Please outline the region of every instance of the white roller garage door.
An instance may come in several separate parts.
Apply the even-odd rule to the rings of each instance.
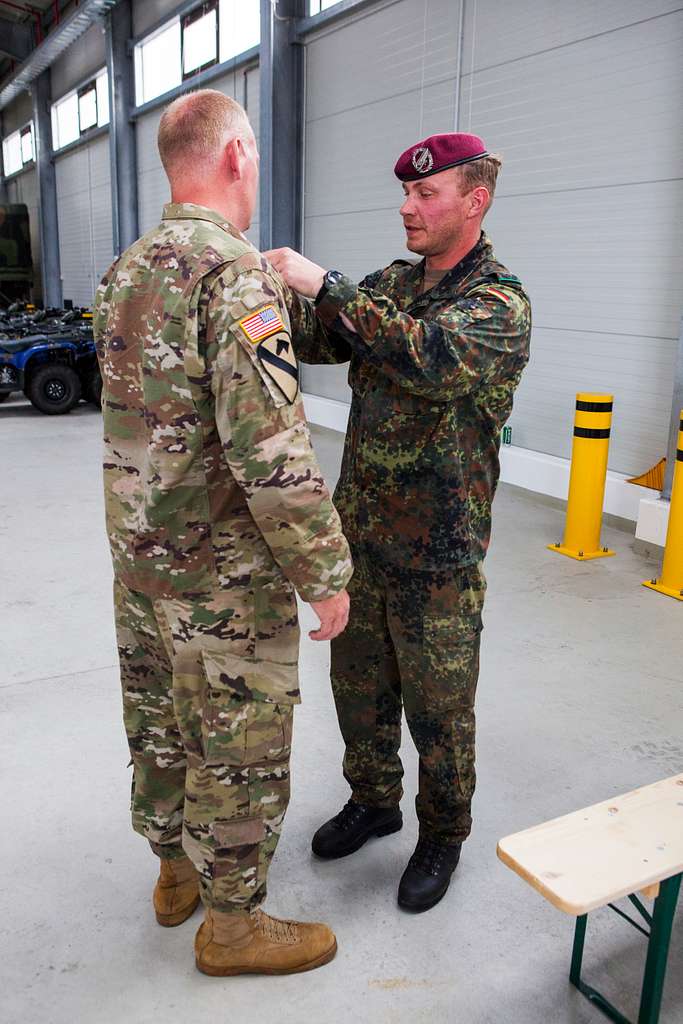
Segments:
[[[310,37],[307,47],[305,198],[305,243],[308,256],[327,267],[337,267],[356,278],[402,254],[403,234],[396,214],[398,191],[391,170],[396,153],[422,135],[453,129],[459,81],[459,130],[478,132],[504,160],[496,201],[485,224],[500,259],[522,278],[533,299],[534,319],[531,360],[518,393],[511,422],[515,445],[567,458],[571,452],[574,395],[578,390],[614,392],[615,404],[609,467],[628,474],[643,471],[665,454],[676,344],[683,305],[683,137],[680,114],[683,98],[683,12],[676,0],[576,0],[571,4],[530,0],[466,0],[462,46],[458,38],[459,3],[446,0],[402,0],[368,9]],[[304,389],[311,394],[347,400],[344,368],[303,368]]]
[[[505,158],[498,195],[486,224],[500,257],[527,285],[535,307],[532,358],[519,391],[511,421],[514,444],[566,458],[571,452],[574,395],[578,390],[615,393],[609,468],[629,474],[644,471],[666,453],[676,341],[683,304],[683,133],[680,126],[683,95],[683,13],[677,3],[658,0],[540,5],[532,0],[507,4],[498,0],[481,0],[466,6],[460,129],[479,132]]]
[[[109,139],[104,136],[55,158],[59,230],[60,259],[64,298],[80,306],[91,306],[96,288],[102,275],[113,259],[112,213],[111,202]]]
[[[405,0],[365,10],[308,38],[306,48],[304,244],[307,256],[325,267],[339,269],[356,279],[406,254],[401,220],[398,214],[401,191],[392,169],[398,153],[418,139],[436,132],[454,130],[458,73],[460,3],[456,0]],[[302,367],[302,381],[305,392],[344,401],[349,399],[345,367]]]

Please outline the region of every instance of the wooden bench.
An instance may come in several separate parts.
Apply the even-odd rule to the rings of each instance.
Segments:
[[[658,1024],[672,927],[683,871],[683,773],[501,839],[497,850],[499,858],[560,910],[577,917],[570,975],[571,982],[612,1020],[622,1024],[630,1023],[604,996],[580,979],[588,912],[607,904],[649,938],[641,997],[638,1024]],[[644,920],[646,928],[615,906],[613,902],[627,896]],[[636,894],[655,900],[651,915]]]

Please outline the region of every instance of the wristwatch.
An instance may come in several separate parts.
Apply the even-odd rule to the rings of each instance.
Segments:
[[[323,299],[328,291],[335,285],[341,281],[344,275],[339,270],[328,270],[324,276],[322,285],[314,300],[317,306]]]

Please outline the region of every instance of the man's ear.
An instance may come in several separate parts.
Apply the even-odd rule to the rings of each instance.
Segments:
[[[242,179],[242,173],[245,157],[244,147],[242,141],[239,137],[235,137],[226,144],[225,149],[225,156],[226,166],[232,179],[235,181]]]
[[[482,185],[474,188],[470,194],[470,204],[469,217],[475,217],[482,215],[485,211],[489,202],[490,194],[487,188]]]

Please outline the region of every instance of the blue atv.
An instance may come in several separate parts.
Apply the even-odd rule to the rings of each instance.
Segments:
[[[92,314],[86,310],[35,310],[12,307],[8,312],[0,315],[0,403],[14,392],[22,391],[37,410],[50,415],[69,413],[82,398],[100,407],[102,384],[96,357],[92,328]]]

